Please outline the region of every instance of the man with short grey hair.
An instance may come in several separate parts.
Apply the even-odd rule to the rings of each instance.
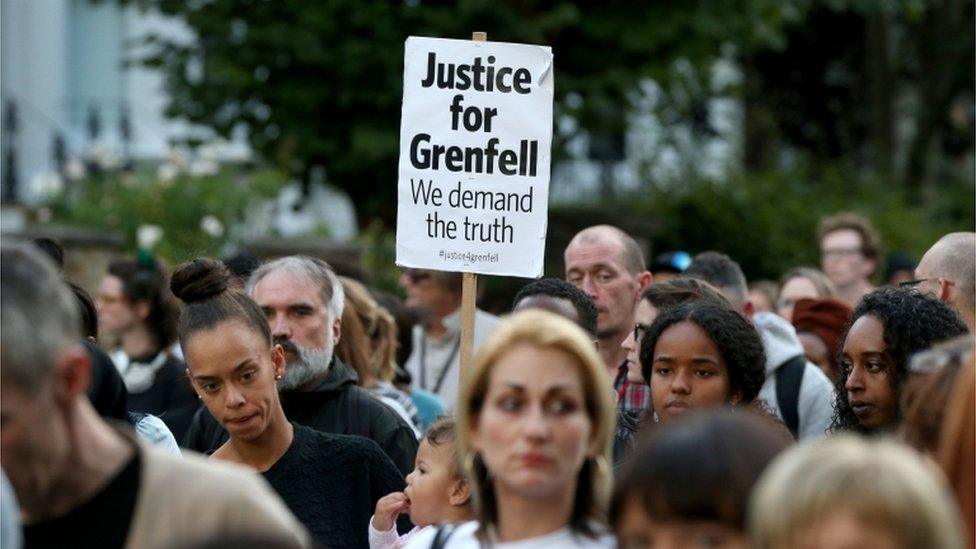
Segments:
[[[330,266],[322,260],[304,256],[288,256],[268,262],[254,271],[247,284],[247,291],[264,312],[268,320],[274,343],[282,346],[286,359],[286,368],[279,389],[282,407],[288,420],[328,433],[364,436],[377,442],[404,476],[412,472],[418,443],[412,428],[394,411],[357,385],[357,375],[351,367],[336,358],[333,351],[341,336],[341,316],[344,304],[344,294],[341,283]],[[186,446],[201,452],[213,451],[227,440],[227,434],[203,407],[196,415],[184,442]]]
[[[255,298],[255,290],[259,285],[263,290],[262,297],[279,290],[283,286],[273,283],[283,278],[304,282],[306,294],[318,293],[319,302],[327,305],[320,311],[322,323],[306,327],[301,337],[291,338],[291,330],[301,330],[298,322],[288,322],[289,315],[298,319],[314,317],[304,311],[279,311],[267,304],[259,303],[268,318],[275,343],[282,345],[289,363],[278,385],[280,391],[312,389],[320,385],[327,375],[335,346],[341,336],[341,320],[344,307],[344,291],[341,283],[329,265],[322,260],[305,256],[287,256],[269,262],[257,268],[252,274],[246,286],[248,294]],[[272,282],[262,284],[267,279]]]
[[[90,404],[86,391],[91,371],[90,357],[81,344],[79,313],[75,299],[48,260],[27,247],[3,244],[0,250],[0,415],[3,419],[0,461],[13,487],[20,507],[26,546],[157,547],[195,546],[204,542],[234,536],[254,536],[283,547],[308,547],[308,534],[260,476],[233,464],[209,462],[196,456],[174,456],[139,442],[129,429],[107,425]]]
[[[957,232],[948,234],[939,239],[924,255],[915,270],[916,284],[921,291],[930,292],[946,303],[954,307],[968,327],[971,333],[976,329],[976,265],[976,232]]]
[[[806,360],[803,347],[790,323],[772,312],[757,312],[749,299],[746,279],[739,265],[728,256],[714,251],[708,251],[697,254],[683,276],[701,279],[717,287],[739,312],[751,319],[763,341],[766,357],[766,377],[759,396],[784,422],[797,439],[823,436],[829,427],[833,413],[834,389],[832,384],[819,367]]]

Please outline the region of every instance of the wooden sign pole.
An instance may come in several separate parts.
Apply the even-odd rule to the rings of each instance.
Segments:
[[[459,388],[464,386],[472,367],[473,355],[473,344],[477,286],[477,274],[466,272],[463,275],[461,311],[461,324]],[[487,33],[478,31],[472,33],[472,40],[483,42],[487,40]]]

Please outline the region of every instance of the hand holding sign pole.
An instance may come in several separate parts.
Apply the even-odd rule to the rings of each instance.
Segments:
[[[463,273],[461,314],[460,373],[463,381],[471,362],[476,311],[475,304],[477,273],[537,278],[542,275],[547,218],[553,98],[552,51],[547,47],[486,41],[486,33],[475,32],[471,41],[410,37],[405,44],[404,87],[398,177],[397,264],[401,266]]]

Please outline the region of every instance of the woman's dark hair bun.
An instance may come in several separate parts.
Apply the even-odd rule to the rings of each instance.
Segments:
[[[221,261],[208,258],[197,258],[178,267],[171,277],[170,286],[171,292],[185,303],[189,304],[210,299],[219,295],[226,291],[230,283],[230,271]]]

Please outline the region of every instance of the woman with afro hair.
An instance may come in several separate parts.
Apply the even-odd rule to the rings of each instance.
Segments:
[[[908,374],[908,364],[913,354],[930,348],[933,344],[967,333],[967,327],[954,311],[934,297],[910,288],[883,288],[865,295],[853,311],[851,322],[841,342],[840,375],[838,382],[831,431],[856,431],[866,433],[884,431],[896,426],[901,416],[900,403],[902,385]]]
[[[641,341],[640,360],[643,376],[651,388],[653,410],[658,421],[665,422],[693,410],[724,406],[739,407],[751,404],[756,398],[765,380],[765,355],[760,335],[747,318],[720,301],[706,299],[685,303],[663,311],[647,330]]]

